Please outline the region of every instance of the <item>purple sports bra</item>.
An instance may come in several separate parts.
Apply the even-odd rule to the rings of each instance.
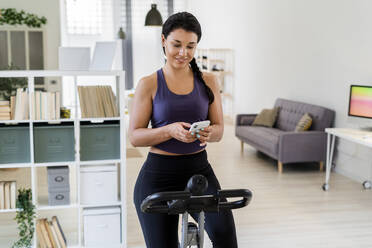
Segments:
[[[191,124],[194,122],[206,120],[208,115],[209,105],[209,100],[203,83],[198,80],[196,76],[194,76],[194,86],[191,93],[183,95],[176,94],[170,91],[167,86],[162,69],[157,70],[157,91],[153,101],[151,123],[152,128],[155,128],[163,126],[176,122],[186,122]],[[200,145],[199,139],[191,143],[185,143],[172,138],[171,139],[153,146],[167,152],[179,154],[184,154],[196,152],[203,149],[204,147]]]

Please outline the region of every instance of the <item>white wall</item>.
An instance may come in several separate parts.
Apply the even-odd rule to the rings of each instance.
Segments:
[[[0,8],[14,8],[18,11],[24,10],[26,12],[35,14],[40,17],[45,16],[47,20],[47,24],[42,26],[45,30],[46,39],[46,43],[44,45],[45,57],[44,64],[44,68],[48,70],[58,69],[58,48],[60,44],[60,15],[59,2],[56,0],[34,0],[30,1],[18,0],[0,0]],[[49,85],[49,79],[46,83],[46,87],[52,88],[56,86],[52,85]],[[50,78],[51,81],[54,78]]]
[[[371,30],[372,16],[372,1],[366,0],[246,0],[225,1],[221,0],[188,0],[188,10],[196,15],[202,25],[203,35],[200,46],[204,48],[213,47],[226,47],[235,49],[235,91],[236,95],[235,108],[235,113],[255,113],[266,107],[271,107],[277,97],[281,97],[326,106],[336,111],[336,127],[354,126],[347,120],[347,111],[349,88],[350,83],[372,85],[372,34]],[[341,150],[337,158],[337,171],[359,180],[364,180],[369,172],[368,149],[344,142],[340,142],[339,150]]]

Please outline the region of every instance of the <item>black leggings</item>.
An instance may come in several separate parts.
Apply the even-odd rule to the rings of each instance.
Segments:
[[[207,159],[207,154],[205,150],[199,153],[188,155],[172,156],[149,153],[137,179],[134,191],[134,201],[137,213],[145,239],[147,248],[178,248],[178,215],[143,213],[140,208],[141,203],[147,196],[157,192],[170,191],[180,191],[184,190],[190,177],[196,174],[202,174],[208,179],[208,188],[206,194],[214,194],[217,190],[221,188],[217,179]],[[231,210],[220,210],[220,213],[205,213],[205,229],[215,248],[237,248],[237,243],[235,227],[233,216]],[[191,215],[196,221],[198,215]]]

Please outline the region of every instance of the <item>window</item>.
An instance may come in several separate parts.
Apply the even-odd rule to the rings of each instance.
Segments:
[[[102,0],[66,0],[66,8],[67,26],[67,30],[68,34],[79,34],[94,35],[102,33]]]

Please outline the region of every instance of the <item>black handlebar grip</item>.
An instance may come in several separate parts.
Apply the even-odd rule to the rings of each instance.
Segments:
[[[219,205],[219,209],[235,209],[244,207],[248,205],[251,200],[252,196],[252,192],[250,190],[244,189],[238,189],[236,190],[219,190],[217,194],[219,198],[221,198],[242,197],[243,199],[235,201],[229,202],[220,202]]]
[[[182,191],[175,191],[171,192],[162,192],[153,194],[147,197],[142,201],[141,208],[142,212],[149,213],[167,213],[169,209],[168,206],[167,201],[176,200],[185,200],[190,198],[191,194],[190,192]]]

